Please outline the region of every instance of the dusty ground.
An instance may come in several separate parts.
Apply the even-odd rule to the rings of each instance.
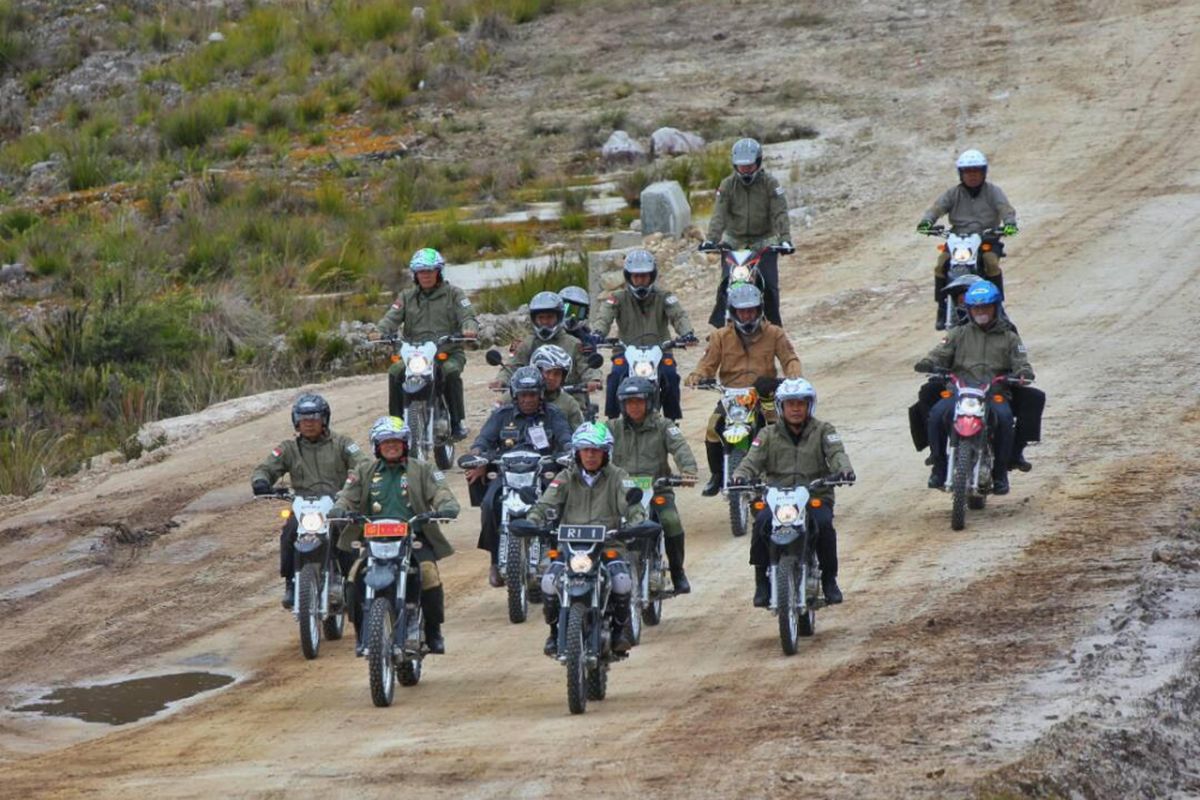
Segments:
[[[6,620],[0,657],[0,706],[10,707],[50,686],[198,666],[237,673],[240,683],[159,720],[119,729],[0,713],[0,780],[9,794],[265,795],[337,791],[393,797],[399,787],[466,796],[540,796],[578,791],[615,796],[1016,797],[1192,797],[1200,795],[1197,652],[1200,635],[1200,530],[1195,515],[1200,417],[1192,326],[1200,300],[1193,250],[1200,235],[1200,4],[1161,2],[929,3],[923,6],[844,3],[827,25],[783,28],[781,7],[739,24],[759,4],[666,4],[609,18],[589,13],[542,22],[540,45],[648,85],[647,106],[709,108],[734,101],[734,87],[766,84],[768,66],[821,87],[822,99],[798,105],[823,135],[821,157],[799,164],[800,198],[817,212],[817,228],[800,234],[785,315],[821,397],[820,415],[840,426],[861,481],[838,495],[845,604],[818,617],[818,634],[792,659],[780,655],[773,618],[751,608],[746,543],[730,539],[720,501],[689,497],[685,507],[694,595],[669,603],[665,621],[611,677],[609,699],[580,718],[566,714],[562,669],[540,655],[543,627],[508,625],[501,594],[486,587],[469,517],[451,531],[460,553],[443,564],[449,594],[448,655],[428,662],[423,682],[386,711],[370,707],[364,666],[345,643],[328,645],[314,664],[299,658],[293,622],[277,608],[275,508],[245,500],[249,470],[288,429],[284,409],[215,428],[191,443],[8,508],[0,530],[0,605]],[[970,144],[987,150],[1024,223],[1005,266],[1012,308],[1051,403],[1035,469],[958,533],[949,531],[947,497],[924,489],[925,472],[909,441],[903,413],[918,382],[909,365],[933,344],[927,284],[932,247],[909,232],[922,207],[950,181],[953,153]],[[383,381],[357,378],[327,387],[338,429],[361,435],[384,401]],[[540,77],[534,61],[482,98],[484,113],[499,115]],[[686,395],[684,429],[698,443],[709,396]],[[467,374],[478,426],[490,372],[477,363]],[[571,82],[546,74],[544,104]],[[774,102],[769,93],[738,98],[739,109]],[[693,318],[702,318],[707,296],[688,293]],[[952,47],[960,32],[975,32],[973,47]],[[668,47],[648,47],[669,26]],[[514,59],[536,42],[512,42]],[[739,33],[712,43],[715,30]]]

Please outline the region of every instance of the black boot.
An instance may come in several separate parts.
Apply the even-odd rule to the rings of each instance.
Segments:
[[[994,468],[992,478],[992,488],[991,493],[995,495],[1008,495],[1010,488],[1007,470]]]
[[[455,441],[460,441],[467,438],[469,431],[464,422],[465,416],[464,395],[461,374],[443,374],[442,380],[443,384],[443,395],[446,400],[452,428],[452,435]]]
[[[770,599],[770,587],[767,572],[767,567],[763,566],[755,565],[755,591],[753,601],[754,607],[759,607],[764,608],[769,607]]]
[[[1014,468],[1024,472],[1029,472],[1032,468],[1032,464],[1026,460],[1023,454],[1024,446],[1020,446],[1014,447],[1010,461],[1010,468]]]
[[[673,588],[675,594],[686,594],[691,592],[690,584],[684,571],[684,535],[666,537],[664,542]]]
[[[835,577],[822,577],[822,588],[826,603],[830,605],[839,604],[843,602],[843,596]]]
[[[948,465],[947,460],[943,458],[934,460],[927,486],[932,489],[939,489],[943,488],[945,484]]]
[[[440,586],[422,591],[421,602],[425,625],[426,644],[431,654],[445,654],[445,643],[441,629],[441,625],[444,620],[444,588]]]
[[[612,614],[613,651],[619,654],[628,653],[635,645],[632,629],[630,614],[631,614],[629,597],[614,594],[610,602]]]
[[[705,444],[707,460],[711,475],[709,482],[702,491],[702,495],[708,497],[715,496],[720,492],[723,482],[723,467],[724,459],[723,448],[721,444],[706,441]]]
[[[294,580],[288,577],[285,581],[285,586],[283,596],[281,603],[282,607],[286,609],[292,609],[294,605],[295,597]]]
[[[934,290],[937,313],[935,320],[935,328],[938,330],[944,330],[946,326],[945,316],[944,299],[943,293],[948,282],[946,277],[939,277],[935,276]]]
[[[544,646],[544,654],[551,657],[557,657],[557,648],[559,609],[557,598],[545,600],[543,606],[544,618],[549,627],[549,635]]]

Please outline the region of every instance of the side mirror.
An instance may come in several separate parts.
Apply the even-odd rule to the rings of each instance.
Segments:
[[[503,362],[503,358],[500,352],[493,348],[485,352],[485,359],[486,363],[492,366],[500,366]]]
[[[604,357],[597,352],[593,351],[588,357],[586,363],[589,368],[594,369],[598,369],[602,367],[604,363]]]
[[[644,495],[643,489],[634,486],[627,491],[625,497],[627,504],[631,506],[640,504]]]

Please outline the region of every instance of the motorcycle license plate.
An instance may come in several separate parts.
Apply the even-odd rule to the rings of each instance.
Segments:
[[[606,529],[603,525],[561,525],[558,530],[558,540],[565,542],[595,543],[604,541]]]
[[[408,524],[405,522],[372,522],[364,524],[364,538],[399,538],[408,535]]]

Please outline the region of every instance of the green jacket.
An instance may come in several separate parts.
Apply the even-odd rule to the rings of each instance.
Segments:
[[[635,485],[626,472],[610,462],[601,470],[593,486],[586,485],[579,466],[575,464],[555,477],[526,517],[540,527],[551,522],[548,510],[552,508],[558,513],[552,524],[604,524],[608,530],[646,520],[646,514],[641,504],[627,505],[625,496],[627,491]]]
[[[791,238],[786,192],[775,178],[763,170],[748,187],[735,173],[727,176],[719,186],[707,236],[708,240],[715,242],[723,239],[737,248],[761,247],[767,244],[775,244]]]
[[[583,422],[583,411],[575,397],[568,393],[561,390],[553,393],[545,392],[543,397],[546,401],[560,410],[566,418],[568,425],[573,433]]]
[[[253,471],[252,482],[264,480],[273,485],[285,474],[289,474],[293,492],[298,495],[311,496],[318,495],[333,496],[345,482],[350,471],[360,464],[370,461],[369,456],[349,437],[327,431],[314,443],[301,436],[286,440],[272,450],[268,457]]]
[[[962,234],[978,233],[987,228],[995,228],[1002,224],[1016,224],[1016,212],[1003,191],[999,187],[985,181],[974,195],[961,183],[945,191],[922,216],[922,220],[932,224],[944,215],[948,215],[951,229]]]
[[[646,346],[660,343],[669,339],[672,326],[678,336],[695,333],[686,312],[675,294],[656,285],[646,298],[640,300],[626,287],[612,292],[600,306],[592,326],[593,332],[606,337],[615,319],[619,337],[626,344]]]
[[[547,344],[556,345],[568,353],[572,359],[572,368],[566,379],[566,384],[578,384],[593,380],[600,381],[602,376],[599,370],[584,367],[579,349],[580,340],[568,333],[565,329],[561,329],[550,341],[544,341],[532,335],[517,346],[508,359],[499,369],[498,380],[506,385],[513,372],[518,368],[529,364],[533,351],[539,347]]]
[[[613,463],[633,476],[649,476],[657,479],[671,474],[670,458],[673,458],[680,472],[695,475],[698,471],[696,460],[685,438],[676,424],[653,412],[639,424],[634,423],[623,415],[607,424],[614,439]],[[666,489],[658,492],[667,495],[674,495],[672,490]]]
[[[463,290],[443,280],[429,292],[415,286],[402,292],[378,323],[378,327],[383,334],[390,336],[399,331],[402,338],[407,341],[431,341],[446,335],[478,332],[478,324],[473,306]],[[446,352],[462,351],[461,345],[450,345],[445,347]]]
[[[1008,320],[1001,317],[994,321],[986,330],[973,323],[957,326],[947,331],[942,343],[933,349],[917,366],[926,372],[931,366],[946,369],[969,381],[977,383],[990,380],[1003,373],[1033,378],[1034,374],[1024,344]],[[1010,393],[1007,385],[1002,384],[995,388],[1006,396]]]
[[[425,461],[409,458],[404,469],[404,475],[399,484],[401,492],[407,491],[406,502],[414,514],[435,511],[457,515],[460,509],[459,504],[447,483],[444,474]],[[334,508],[366,515],[380,515],[387,500],[381,495],[384,489],[394,489],[396,483],[383,473],[388,469],[385,461],[381,460],[360,463],[346,480],[334,503]],[[437,559],[444,558],[455,552],[437,524],[425,523],[420,531]],[[361,537],[361,525],[346,525],[337,543],[340,550],[352,550],[351,543]]]
[[[851,463],[844,449],[841,439],[833,425],[813,417],[808,420],[798,436],[792,434],[782,419],[759,432],[753,441],[750,450],[734,471],[734,476],[763,482],[776,487],[790,487],[805,486],[814,480],[846,471],[852,471]],[[833,500],[834,487],[822,487],[811,492],[813,497]]]

